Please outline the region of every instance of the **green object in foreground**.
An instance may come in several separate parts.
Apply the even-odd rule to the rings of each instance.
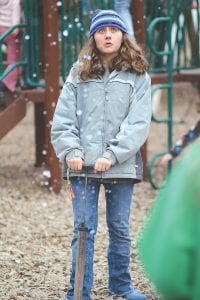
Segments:
[[[141,234],[139,245],[139,254],[146,273],[164,299],[169,300],[199,300],[200,298],[200,154],[200,140],[189,147],[187,152],[180,162],[175,166],[169,176],[166,184],[164,188],[160,190],[156,200]]]

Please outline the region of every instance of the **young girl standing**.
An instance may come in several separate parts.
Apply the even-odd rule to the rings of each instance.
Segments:
[[[146,72],[148,65],[139,47],[128,38],[126,25],[115,11],[109,10],[96,10],[93,15],[90,30],[90,37],[80,54],[78,62],[74,65],[65,83],[57,103],[52,126],[52,143],[59,158],[64,164],[64,178],[68,169],[72,187],[71,195],[74,215],[74,234],[71,246],[72,250],[72,257],[71,288],[67,291],[66,300],[74,299],[74,286],[78,228],[83,221],[88,230],[86,245],[85,271],[83,286],[83,300],[90,300],[93,281],[93,268],[94,240],[98,223],[98,197],[101,183],[105,186],[106,209],[106,217],[109,237],[108,256],[108,292],[130,300],[146,300],[145,296],[131,287],[131,279],[129,270],[131,241],[129,231],[129,220],[134,184],[142,180],[142,162],[140,152],[140,148],[144,143],[148,135],[151,117],[151,96],[150,79]],[[93,165],[92,169],[86,168]]]

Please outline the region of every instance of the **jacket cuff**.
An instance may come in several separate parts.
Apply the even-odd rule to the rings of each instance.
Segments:
[[[113,152],[111,150],[107,150],[103,153],[102,157],[106,158],[107,159],[111,162],[112,165],[115,165],[117,163],[117,159]]]
[[[66,161],[73,158],[78,157],[82,158],[84,161],[84,156],[81,150],[77,149],[73,149],[75,150],[72,150],[68,153],[67,154],[65,157],[65,159]]]

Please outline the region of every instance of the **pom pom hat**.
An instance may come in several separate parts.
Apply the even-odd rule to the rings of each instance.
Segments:
[[[89,35],[90,37],[94,35],[97,30],[104,27],[116,27],[125,33],[129,33],[128,32],[126,25],[119,15],[119,14],[112,10],[102,10],[98,9],[96,10],[95,10],[92,16],[91,24],[90,29]]]

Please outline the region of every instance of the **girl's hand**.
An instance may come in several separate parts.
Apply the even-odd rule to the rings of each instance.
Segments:
[[[15,28],[12,32],[11,34],[15,37],[19,34],[19,28]]]
[[[161,164],[165,165],[166,163],[167,165],[168,161],[172,160],[173,156],[170,154],[168,153],[164,155],[161,160]]]
[[[103,157],[99,158],[98,158],[95,163],[94,168],[95,173],[100,172],[104,172],[110,169],[111,165],[111,164],[110,160],[107,159]]]
[[[76,171],[81,171],[83,166],[83,162],[82,158],[78,157],[77,157],[67,160],[67,164],[68,168]]]

